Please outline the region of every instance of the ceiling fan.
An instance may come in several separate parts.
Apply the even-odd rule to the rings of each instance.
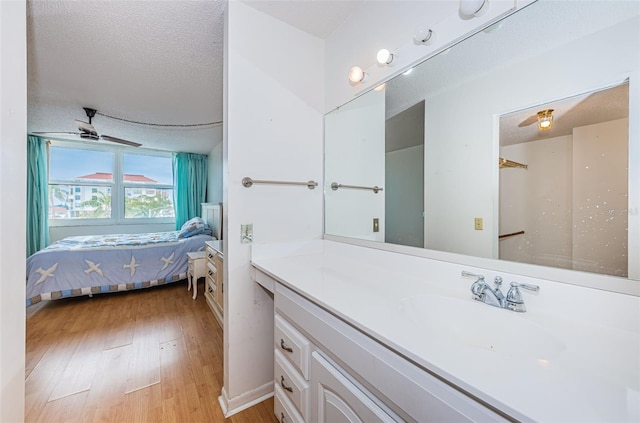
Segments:
[[[76,119],[75,122],[78,128],[79,132],[36,132],[33,134],[54,134],[58,133],[79,135],[82,139],[101,140],[122,144],[134,147],[139,147],[143,144],[107,135],[99,135],[98,133],[92,124],[92,119],[96,114],[97,110],[87,107],[83,107],[90,122],[86,122]]]

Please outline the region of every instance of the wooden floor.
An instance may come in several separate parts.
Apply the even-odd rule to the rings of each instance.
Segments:
[[[223,422],[238,423],[277,422],[273,412],[273,398],[227,419],[223,417],[218,401],[223,382],[222,333],[201,293],[194,302],[184,283],[135,291],[53,301],[38,304],[27,309],[26,398],[25,422]]]

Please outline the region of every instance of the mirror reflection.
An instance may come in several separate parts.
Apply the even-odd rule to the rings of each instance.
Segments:
[[[638,144],[637,137],[629,137],[629,129],[638,123],[638,105],[628,103],[640,68],[640,3],[620,1],[573,2],[540,0],[415,67],[409,75],[402,74],[326,115],[325,124],[325,233],[475,256],[639,278],[640,264],[628,259],[639,255],[640,235],[632,213],[638,208],[636,195],[640,182],[630,177],[640,165],[629,159],[630,142]],[[553,109],[551,129],[538,130],[538,112]],[[500,158],[528,166],[507,168],[500,166]],[[359,188],[330,189],[331,183]],[[598,116],[589,123],[587,114]]]

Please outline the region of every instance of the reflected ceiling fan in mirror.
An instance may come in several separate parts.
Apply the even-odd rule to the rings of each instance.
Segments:
[[[135,147],[139,147],[143,144],[111,136],[107,135],[99,135],[92,123],[92,119],[96,114],[98,110],[88,107],[83,107],[90,122],[86,122],[79,120],[75,120],[79,132],[34,132],[35,135],[54,134],[71,134],[80,136],[83,139],[96,140],[94,141],[101,140]]]

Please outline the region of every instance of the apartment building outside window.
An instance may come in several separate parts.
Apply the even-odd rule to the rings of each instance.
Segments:
[[[102,145],[93,147],[57,141],[53,141],[49,149],[49,220],[51,225],[58,226],[84,224],[142,223],[146,222],[167,223],[174,222],[172,159],[171,153],[127,149]]]

